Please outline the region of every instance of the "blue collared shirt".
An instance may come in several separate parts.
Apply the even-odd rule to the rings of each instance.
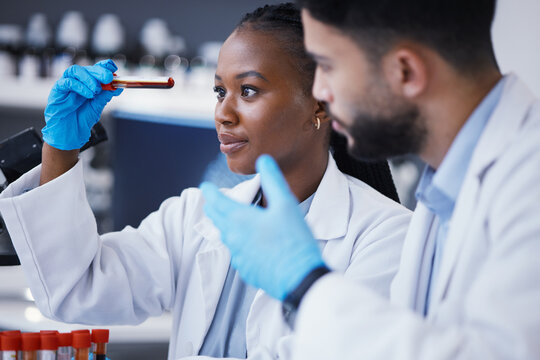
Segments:
[[[424,315],[428,313],[433,288],[437,277],[447,234],[454,208],[472,157],[475,148],[488,120],[491,116],[499,101],[504,87],[505,78],[502,78],[495,86],[470,116],[454,140],[438,170],[434,170],[431,166],[427,166],[420,180],[416,193],[417,200],[421,202],[438,218],[439,224],[436,234],[433,258],[424,311]]]

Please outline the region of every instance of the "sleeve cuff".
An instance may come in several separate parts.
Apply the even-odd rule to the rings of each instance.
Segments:
[[[325,266],[321,266],[312,270],[292,292],[288,294],[282,304],[282,314],[285,320],[291,329],[293,329],[297,312],[300,304],[304,296],[314,283],[318,280],[325,275],[330,272],[329,268]]]

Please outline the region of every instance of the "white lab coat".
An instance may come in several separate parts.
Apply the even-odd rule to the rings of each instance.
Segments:
[[[400,268],[391,288],[391,303],[364,287],[351,282],[336,274],[323,278],[309,290],[299,309],[296,331],[296,345],[293,352],[295,360],[336,359],[434,360],[441,359],[540,359],[540,104],[518,78],[512,75],[507,80],[500,102],[489,120],[476,148],[454,211],[445,244],[441,265],[432,295],[432,308],[427,318],[422,317],[421,310],[429,274],[429,256],[432,252],[435,223],[433,215],[420,203],[415,210],[404,245]]]
[[[169,309],[173,314],[173,325],[168,359],[175,359],[197,355],[214,314],[230,262],[229,250],[221,243],[218,231],[204,214],[202,193],[195,188],[185,190],[182,195],[164,201],[158,210],[145,218],[137,229],[129,227],[120,232],[98,236],[94,217],[86,200],[81,163],[53,181],[25,193],[25,189],[37,187],[41,168],[36,168],[8,187],[0,196],[0,209],[21,261],[37,305],[44,315],[60,321],[93,324],[135,324]],[[410,212],[356,179],[344,175],[338,169],[332,157],[306,217],[314,235],[323,249],[323,255],[329,266],[353,281],[361,281],[382,296],[389,296],[390,283],[397,269],[403,241],[410,218]],[[281,315],[281,304],[258,290],[249,312],[246,333],[248,356],[253,359],[290,358],[292,336]],[[246,204],[251,202],[260,186],[260,179],[256,177],[226,192],[233,198]]]

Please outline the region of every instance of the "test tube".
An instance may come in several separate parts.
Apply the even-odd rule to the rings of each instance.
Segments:
[[[169,89],[173,87],[175,83],[173,77],[149,77],[127,76],[114,76],[112,82],[108,84],[102,84],[102,90],[114,90],[118,88],[138,88]]]
[[[21,335],[20,331],[7,331],[0,333],[0,352],[2,356],[1,360],[19,360],[18,353],[21,349]]]
[[[41,339],[40,354],[40,360],[57,360],[57,351],[59,346],[58,331],[41,331],[40,334]]]
[[[38,351],[40,348],[40,333],[22,333],[21,338],[22,360],[37,360]]]
[[[72,342],[72,346],[75,352],[74,356],[74,360],[88,360],[89,358],[91,343],[91,335],[89,331],[85,332],[72,332],[73,336]]]
[[[73,356],[72,345],[72,334],[70,333],[61,333],[59,334],[58,335],[59,345],[57,353],[57,360],[71,360],[72,356]]]
[[[109,342],[109,329],[92,329],[92,342],[94,345],[93,351],[94,355],[94,360],[106,360],[107,346],[108,341]]]

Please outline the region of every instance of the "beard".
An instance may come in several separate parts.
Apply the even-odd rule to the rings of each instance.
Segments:
[[[426,125],[417,106],[397,97],[389,92],[386,86],[374,88],[372,94],[379,93],[366,101],[369,106],[362,106],[363,109],[370,108],[370,112],[359,110],[359,103],[352,110],[352,124],[348,125],[331,114],[332,120],[337,122],[345,131],[349,138],[348,145],[348,152],[358,160],[369,161],[379,161],[394,157],[413,153],[418,154],[422,149],[426,141],[427,133]]]

